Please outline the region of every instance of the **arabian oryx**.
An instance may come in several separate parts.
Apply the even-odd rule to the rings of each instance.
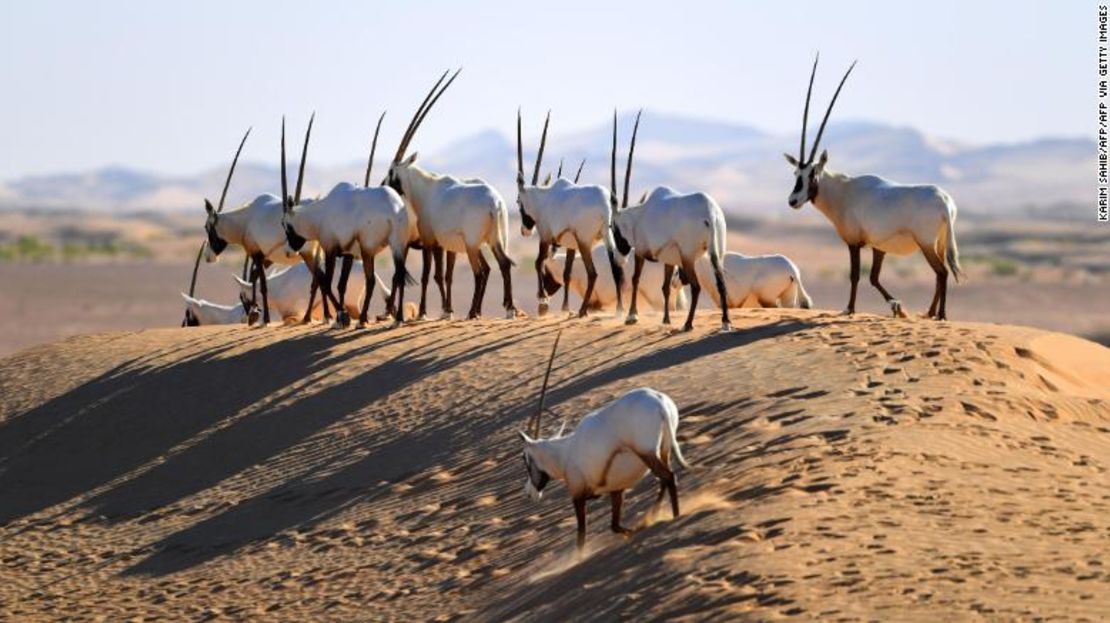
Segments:
[[[508,229],[508,216],[504,200],[491,185],[478,178],[461,179],[429,172],[416,164],[417,153],[404,157],[410,142],[434,104],[459,74],[460,68],[440,90],[445,74],[436,83],[414,115],[401,141],[389,170],[386,183],[404,197],[407,204],[415,210],[424,263],[421,284],[420,317],[426,316],[426,292],[430,262],[434,258],[436,269],[435,279],[440,291],[444,315],[449,317],[452,312],[450,289],[456,253],[466,253],[474,275],[474,295],[468,317],[474,319],[480,316],[485,291],[491,269],[482,252],[483,245],[490,248],[498,264],[503,280],[504,295],[503,302],[507,318],[515,317],[516,311],[512,298],[511,269],[514,263],[507,255]],[[445,251],[447,255],[447,285],[444,289],[441,260]]]
[[[318,318],[321,305],[319,300],[310,308],[307,294],[313,277],[309,268],[304,262],[296,265],[277,268],[271,268],[267,275],[271,313],[284,321],[289,321],[303,317],[307,309],[313,318]],[[366,294],[362,285],[356,283],[352,289],[350,300],[345,302],[345,308],[349,316],[358,316]],[[240,299],[245,309],[249,309],[254,298],[255,284],[234,275],[240,290]],[[380,276],[375,275],[375,283],[387,300],[390,295],[390,288],[381,280]],[[363,270],[362,263],[357,261],[352,264],[356,272]]]
[[[586,272],[580,263],[576,263],[570,273],[568,282],[564,253],[560,251],[553,254],[545,260],[543,271],[543,280],[545,291],[549,296],[555,294],[564,285],[574,290],[576,294],[589,302],[589,309],[593,311],[614,309],[617,304],[617,287],[615,282],[604,275],[599,275],[591,297],[586,298],[587,280]],[[649,263],[644,266],[638,295],[654,310],[661,311],[664,305],[661,289],[663,274],[663,266],[657,263]],[[673,311],[685,310],[687,301],[685,290],[676,270],[675,275],[672,279],[672,288],[676,294],[671,303]],[[603,246],[597,246],[592,252],[595,265],[605,263],[607,251]],[[631,284],[629,280],[624,280],[621,292],[625,297],[630,296]],[[623,271],[628,257],[617,254],[617,259]],[[705,258],[698,261],[699,265]]]
[[[182,292],[181,295],[185,302],[186,307],[185,316],[185,327],[234,324],[252,324],[257,316],[257,309],[247,300],[241,299],[240,304],[228,305],[213,303],[203,299],[194,298]]]
[[[389,247],[394,262],[393,289],[395,293],[394,326],[403,323],[403,291],[406,275],[405,260],[409,244],[415,237],[415,217],[397,193],[389,187],[360,187],[345,182],[337,185],[324,196],[303,205],[286,203],[282,220],[288,251],[294,252],[302,248],[309,239],[318,243],[325,255],[325,269],[321,289],[329,294],[337,256],[359,251],[365,276],[364,297],[359,315],[359,327],[365,327],[375,278],[374,258],[382,250]],[[337,321],[345,327],[349,323],[349,316],[345,308],[346,280],[351,264],[345,261],[339,287]],[[283,120],[281,145],[282,187],[286,188],[285,137]],[[305,138],[306,149],[310,137],[312,121]],[[305,160],[302,154],[301,171]]]
[[[614,111],[611,163],[611,191],[612,227],[618,251],[625,255],[634,248],[635,262],[633,274],[632,299],[625,324],[637,323],[637,293],[645,260],[662,262],[664,266],[662,289],[665,302],[663,324],[670,324],[669,303],[672,271],[678,266],[688,275],[695,275],[695,261],[708,254],[714,274],[720,302],[726,301],[722,260],[725,250],[726,224],[722,210],[710,196],[704,193],[680,194],[668,187],[659,187],[650,192],[638,205],[628,207],[629,187],[635,144],[640,118],[638,112],[633,130],[625,175],[621,210],[617,208],[616,175],[617,117]],[[689,310],[683,331],[691,331],[701,288],[697,280],[692,280]],[[721,304],[723,332],[731,329],[727,305]]]
[[[586,541],[586,501],[608,493],[611,504],[611,531],[626,535],[632,532],[620,524],[624,491],[631,488],[650,472],[658,479],[660,487],[656,505],[668,494],[673,517],[679,517],[677,478],[670,464],[672,454],[679,463],[688,468],[677,441],[678,409],[670,397],[653,389],[642,388],[629,391],[615,401],[585,416],[570,435],[563,436],[564,425],[552,438],[540,438],[540,424],[548,382],[561,331],[556,338],[545,375],[537,412],[530,420],[527,432],[518,432],[524,444],[523,458],[527,474],[524,490],[535,500],[541,499],[544,488],[552,478],[564,482],[572,499],[577,520],[577,548],[580,553]]]
[[[547,311],[548,302],[544,287],[544,264],[552,247],[557,245],[565,248],[564,282],[569,282],[576,252],[580,255],[586,269],[587,285],[578,314],[581,318],[586,315],[597,278],[592,249],[600,243],[604,244],[616,288],[618,316],[623,313],[623,298],[621,294],[623,272],[616,258],[611,231],[610,191],[599,185],[580,185],[558,176],[553,185],[539,185],[538,181],[550,118],[550,111],[545,120],[530,185],[525,185],[522,144],[521,113],[518,108],[517,123],[517,201],[521,217],[521,234],[529,237],[534,229],[539,233],[539,249],[535,263],[537,275],[539,310],[541,315]],[[564,290],[562,310],[567,312],[569,288]]]
[[[852,176],[835,172],[827,168],[828,154],[824,151],[815,159],[823,132],[837,98],[855,63],[850,66],[834,93],[807,158],[806,141],[808,113],[819,54],[814,62],[807,92],[798,158],[783,154],[794,170],[796,181],[788,199],[789,206],[797,210],[809,201],[829,219],[850,251],[851,285],[847,314],[854,314],[860,269],[860,253],[862,248],[871,246],[873,255],[869,281],[882,295],[896,316],[906,317],[902,305],[880,284],[879,277],[885,254],[908,255],[919,249],[936,275],[935,291],[927,316],[942,320],[946,318],[947,277],[950,270],[958,282],[961,276],[955,232],[956,204],[946,192],[934,185],[903,185],[872,175]]]
[[[790,259],[782,255],[747,256],[736,252],[727,252],[723,259],[728,308],[759,307],[812,308],[812,301],[802,284],[799,269]],[[710,260],[704,256],[695,263],[696,277],[701,286],[707,289],[715,304],[720,305],[719,295],[714,286],[714,274]]]
[[[310,288],[310,300],[314,298],[317,280],[322,276],[317,263],[318,254],[315,245],[306,246],[299,254],[287,254],[282,223],[283,205],[288,201],[270,194],[263,194],[239,208],[222,214],[222,209],[227,190],[235,165],[234,160],[217,209],[205,200],[207,215],[205,226],[207,237],[206,261],[210,263],[218,261],[219,254],[230,244],[241,245],[254,266],[253,277],[259,280],[263,300],[262,309],[264,325],[269,323],[268,291],[264,268],[271,263],[292,264],[303,261],[312,268],[316,277]],[[301,180],[299,176],[295,201],[299,201]],[[195,284],[196,265],[193,272]],[[241,151],[245,136],[239,147]],[[303,163],[300,171],[303,178]],[[303,322],[310,320],[306,315]],[[327,311],[327,299],[324,304]]]

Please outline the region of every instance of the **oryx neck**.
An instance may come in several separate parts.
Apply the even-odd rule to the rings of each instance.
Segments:
[[[818,181],[818,191],[812,202],[814,206],[831,220],[835,220],[845,207],[843,202],[844,188],[850,177],[846,175],[832,170],[826,167]]]

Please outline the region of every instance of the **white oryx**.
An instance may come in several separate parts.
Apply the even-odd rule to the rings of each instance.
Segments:
[[[590,310],[613,310],[617,304],[617,288],[615,281],[599,274],[592,296],[586,299],[587,275],[582,263],[576,263],[570,273],[569,286],[580,297],[589,301]],[[663,274],[663,266],[657,263],[649,263],[644,266],[638,295],[654,310],[662,311],[664,304],[661,289]],[[553,295],[563,286],[567,284],[564,253],[560,251],[553,254],[544,261],[543,280],[546,295]],[[686,310],[687,296],[676,272],[672,280],[672,287],[675,293],[672,303],[672,310]],[[592,250],[595,265],[605,262],[607,258],[607,250],[601,245]],[[631,284],[630,280],[624,280],[621,292],[624,297],[630,296]],[[623,271],[628,257],[617,254],[617,259]]]
[[[480,316],[485,291],[491,269],[481,249],[488,245],[496,260],[503,279],[504,293],[503,305],[509,318],[515,317],[516,311],[512,298],[511,271],[513,264],[506,251],[508,240],[508,216],[504,200],[493,187],[479,178],[462,179],[430,172],[416,165],[417,153],[405,158],[406,150],[420,125],[437,100],[457,77],[461,69],[440,89],[446,72],[433,87],[415,114],[401,141],[389,170],[386,183],[400,194],[415,211],[424,264],[421,283],[420,317],[426,316],[426,292],[430,262],[434,258],[436,266],[436,282],[440,289],[444,315],[449,316],[452,312],[450,290],[455,257],[457,253],[466,253],[474,275],[475,283],[474,295],[468,317],[472,319]],[[447,288],[443,287],[441,259],[445,251],[447,255]]]
[[[664,301],[669,301],[672,272],[677,265],[689,275],[695,275],[695,262],[707,253],[713,269],[719,300],[726,301],[723,270],[721,263],[725,250],[726,224],[722,210],[710,196],[704,193],[680,194],[667,187],[657,187],[640,204],[628,207],[629,186],[635,143],[640,117],[638,112],[633,131],[625,175],[622,208],[618,210],[616,203],[616,169],[617,117],[614,111],[612,153],[611,151],[612,225],[615,242],[620,253],[627,254],[631,247],[635,251],[632,297],[626,324],[637,323],[637,293],[645,260],[662,262],[664,266],[662,285]],[[701,288],[697,280],[692,280],[688,317],[682,330],[691,331]],[[727,306],[722,305],[722,332],[731,330]],[[668,303],[664,308],[663,324],[670,324]]]
[[[586,504],[589,499],[609,493],[611,505],[611,530],[619,535],[632,532],[620,524],[624,491],[631,488],[650,472],[658,479],[660,486],[656,506],[668,493],[673,517],[679,516],[677,478],[669,462],[672,456],[682,465],[688,467],[677,441],[678,410],[672,399],[665,394],[649,388],[634,389],[613,402],[585,416],[569,435],[563,436],[564,425],[552,438],[540,438],[540,419],[543,413],[546,390],[561,330],[555,342],[545,375],[537,412],[530,420],[527,432],[518,432],[524,444],[523,457],[527,474],[524,490],[535,500],[541,499],[544,488],[552,478],[564,482],[573,501],[577,522],[577,548],[581,552],[586,539]]]
[[[394,304],[394,325],[403,323],[403,291],[406,277],[405,260],[409,244],[415,237],[415,217],[398,194],[390,187],[360,187],[345,182],[337,185],[324,196],[302,205],[286,204],[282,220],[288,252],[297,252],[311,239],[323,250],[325,265],[322,290],[329,293],[337,255],[360,253],[365,279],[364,291],[368,294],[363,300],[359,315],[359,327],[365,326],[375,278],[374,259],[379,252],[388,247],[394,261],[393,289],[397,295]],[[350,317],[345,306],[346,282],[352,264],[345,260],[339,282],[337,320],[343,326],[349,325]],[[283,120],[281,145],[282,187],[286,188],[285,137]],[[306,154],[312,126],[311,120],[305,138]],[[305,157],[302,153],[302,172]]]
[[[281,198],[270,194],[262,194],[241,207],[222,214],[222,209],[228,186],[239,154],[238,150],[218,205],[216,209],[206,200],[207,219],[205,225],[207,240],[205,258],[208,263],[216,262],[221,252],[230,244],[240,245],[255,265],[251,275],[259,280],[263,300],[262,309],[264,323],[269,324],[268,289],[263,268],[271,263],[292,264],[304,261],[320,276],[315,245],[302,248],[299,254],[286,252],[285,236],[282,226],[283,202]],[[298,179],[295,201],[299,201],[303,170],[303,155],[301,173]],[[315,280],[310,287],[310,299],[315,297]],[[240,152],[246,139],[246,134],[239,148]],[[197,268],[195,264],[193,276],[194,283]]]
[[[269,289],[269,301],[271,313],[281,319],[287,321],[302,318],[310,308],[307,294],[312,280],[312,273],[306,264],[301,263],[291,266],[271,269],[266,276]],[[351,297],[345,304],[346,313],[351,316],[358,316],[365,297],[364,285],[360,282],[355,284],[350,293]],[[240,288],[240,301],[247,307],[254,298],[255,284],[234,276]],[[390,297],[390,289],[379,276],[375,275],[376,287],[381,290],[385,299]],[[311,308],[310,315],[315,318],[321,305],[317,300]],[[355,261],[352,268],[357,272],[364,270],[361,261]]]
[[[871,246],[873,255],[869,280],[891,307],[893,315],[906,317],[902,305],[880,284],[879,277],[885,254],[908,255],[920,250],[936,275],[936,287],[927,316],[942,320],[946,318],[947,277],[950,270],[957,281],[962,277],[954,229],[957,209],[953,200],[945,191],[934,185],[903,185],[872,175],[852,176],[834,172],[826,167],[829,155],[824,151],[815,159],[822,135],[834,104],[855,63],[847,70],[832,98],[807,159],[806,150],[806,124],[818,58],[814,62],[806,97],[799,154],[797,158],[784,153],[786,159],[794,168],[796,182],[787,202],[796,210],[810,202],[829,219],[850,251],[850,296],[846,314],[854,313],[860,269],[860,250]]]
[[[736,252],[727,252],[723,259],[728,308],[755,307],[779,307],[808,309],[812,307],[812,301],[802,284],[798,268],[790,259],[782,255],[747,256]],[[714,285],[715,277],[711,263],[707,257],[702,257],[695,264],[696,276],[700,285],[708,291],[715,304],[720,305],[719,295]]]
[[[185,302],[185,327],[234,324],[250,324],[254,322],[257,312],[252,308],[248,311],[251,306],[248,302],[241,300],[240,304],[230,305],[219,304],[196,298],[182,292],[181,295]]]
[[[544,264],[553,246],[560,246],[566,249],[563,282],[569,282],[576,252],[581,256],[586,272],[586,287],[578,315],[584,318],[589,308],[597,278],[593,250],[598,244],[604,244],[611,273],[616,284],[617,314],[623,314],[623,299],[621,289],[624,280],[621,264],[617,261],[611,232],[610,191],[599,185],[579,185],[561,177],[562,162],[556,180],[552,185],[538,183],[550,116],[550,110],[545,120],[530,185],[525,184],[522,146],[521,113],[518,108],[517,125],[517,201],[521,218],[521,234],[529,237],[534,230],[538,232],[539,248],[535,262],[537,277],[539,315],[547,313],[548,299],[544,286]],[[569,287],[564,290],[562,311],[568,311]]]

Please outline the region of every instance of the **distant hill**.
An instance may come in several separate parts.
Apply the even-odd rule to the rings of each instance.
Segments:
[[[1096,149],[1091,140],[1052,138],[1013,144],[971,145],[939,140],[911,128],[842,120],[829,127],[822,145],[831,152],[831,167],[847,172],[872,172],[898,181],[941,184],[955,197],[964,214],[1018,213],[1053,206],[1090,204],[1090,157]],[[643,115],[632,188],[634,195],[662,183],[680,189],[701,189],[712,193],[729,213],[751,215],[783,215],[792,180],[781,152],[796,150],[798,136],[770,134],[746,125],[648,112]],[[217,198],[225,172],[222,165],[197,174],[168,177],[117,166],[87,172],[25,177],[0,183],[0,209],[59,208],[105,211],[168,210],[200,210],[204,197]],[[422,154],[431,169],[484,178],[495,184],[511,203],[514,192],[515,146],[511,135],[490,128],[459,140],[435,153]],[[550,135],[544,170],[554,169],[563,157],[571,174],[582,157],[588,159],[583,180],[607,184],[610,128],[604,124],[583,132]],[[228,199],[233,205],[263,192],[276,192],[279,177],[276,165],[244,162],[240,167]],[[309,167],[305,186],[309,193],[322,192],[338,181],[362,179],[362,163],[354,160],[350,165],[330,168]],[[626,149],[633,119],[627,114],[620,119],[621,150]],[[536,128],[531,128],[526,157],[531,162]],[[376,181],[384,168],[384,159],[377,164]]]

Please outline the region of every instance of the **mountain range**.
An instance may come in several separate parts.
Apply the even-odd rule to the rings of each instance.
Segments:
[[[1086,139],[1054,138],[1005,144],[973,145],[936,139],[912,128],[846,121],[829,126],[821,145],[830,151],[830,168],[849,173],[872,173],[906,183],[933,183],[943,186],[956,200],[963,214],[995,215],[1054,210],[1065,216],[1090,204],[1095,143]],[[786,198],[793,184],[791,172],[781,153],[796,150],[798,137],[771,133],[746,125],[662,114],[644,114],[638,138],[632,186],[633,202],[643,190],[663,184],[682,190],[704,190],[713,195],[728,213],[749,216],[779,216],[786,213]],[[118,165],[86,172],[31,176],[0,182],[0,209],[66,209],[120,212],[202,210],[203,197],[218,198],[226,164],[197,173],[177,176],[158,175]],[[470,134],[421,160],[431,170],[488,179],[512,205],[514,195],[515,142],[511,135],[492,129]],[[572,175],[582,157],[588,159],[582,181],[607,184],[611,128],[606,124],[587,130],[549,137],[544,166],[545,174],[565,158],[566,175]],[[276,192],[279,176],[277,164],[242,162],[229,192],[229,206],[237,205],[262,192]],[[364,164],[358,161],[335,167],[313,167],[310,159],[305,184],[307,194],[323,192],[339,181],[360,181]],[[622,173],[632,118],[620,118],[619,177]],[[536,137],[531,136],[525,150],[526,170],[531,169]],[[386,163],[378,160],[376,180]]]

